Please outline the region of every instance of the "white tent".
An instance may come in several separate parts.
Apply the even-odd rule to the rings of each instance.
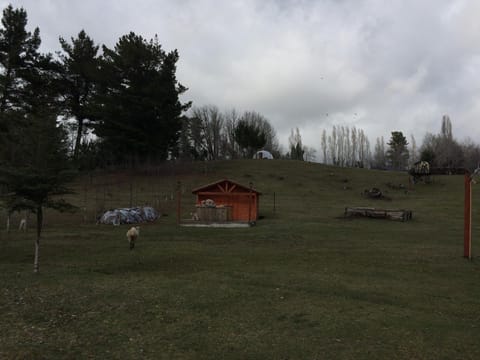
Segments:
[[[255,153],[257,154],[254,155],[254,159],[274,159],[273,155],[268,151],[264,150],[261,150]]]

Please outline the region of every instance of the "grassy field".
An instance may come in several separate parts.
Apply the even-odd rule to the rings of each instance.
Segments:
[[[301,162],[275,160],[215,162],[176,167],[170,166],[129,173],[92,173],[81,178],[73,185],[78,192],[70,199],[82,209],[75,214],[58,214],[48,210],[40,255],[40,275],[33,275],[34,230],[30,227],[27,233],[0,230],[0,359],[388,359],[480,359],[480,263],[475,256],[480,245],[480,188],[474,188],[473,239],[473,261],[463,259],[463,176],[437,176],[431,185],[420,184],[410,191],[390,189],[386,184],[409,186],[406,174],[359,169],[344,169]],[[230,229],[177,227],[176,222],[176,189],[180,180],[182,217],[187,217],[195,202],[190,189],[227,177],[246,185],[250,182],[262,193],[260,208],[261,220],[252,228]],[[132,205],[151,204],[164,214],[156,223],[142,225],[141,236],[134,251],[129,251],[125,235],[128,226],[95,225],[95,218],[102,209]],[[342,217],[345,206],[368,206],[412,209],[414,220],[406,222],[366,219],[347,220]],[[381,188],[391,200],[371,200],[361,196],[362,191],[372,187]],[[5,216],[1,213],[0,220],[3,227]]]

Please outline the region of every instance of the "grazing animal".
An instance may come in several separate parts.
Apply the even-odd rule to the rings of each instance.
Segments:
[[[426,161],[419,161],[414,164],[414,172],[417,174],[427,175],[430,174],[430,166],[428,162]]]
[[[21,220],[19,224],[19,231],[24,231],[25,233],[26,229],[26,219],[25,218],[21,219]]]
[[[197,213],[198,212],[192,212],[194,213],[190,213],[190,214],[192,218],[192,220],[197,221],[199,221],[199,217]]]
[[[126,236],[127,238],[130,246],[130,250],[132,250],[134,248],[136,239],[138,238],[140,230],[140,227],[132,227],[127,231]]]
[[[412,176],[414,184],[418,182],[423,179],[429,181],[430,171],[430,164],[426,161],[419,161],[414,164],[414,166],[409,170],[409,174]]]

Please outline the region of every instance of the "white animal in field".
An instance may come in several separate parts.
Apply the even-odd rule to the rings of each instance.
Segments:
[[[26,229],[26,219],[24,218],[22,218],[19,224],[19,231],[24,231],[25,233]]]
[[[130,245],[130,250],[132,250],[134,248],[136,239],[139,237],[140,227],[132,227],[127,231],[126,236],[128,241]]]
[[[194,213],[190,213],[192,220],[197,221],[199,221],[199,217],[197,213],[198,212],[192,212]]]

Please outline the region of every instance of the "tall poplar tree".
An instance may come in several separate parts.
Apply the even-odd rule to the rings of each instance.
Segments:
[[[300,133],[298,127],[294,129],[291,129],[291,133],[289,137],[289,142],[290,154],[289,152],[290,159],[303,161],[304,159],[305,149],[303,145],[302,146],[302,141]]]

